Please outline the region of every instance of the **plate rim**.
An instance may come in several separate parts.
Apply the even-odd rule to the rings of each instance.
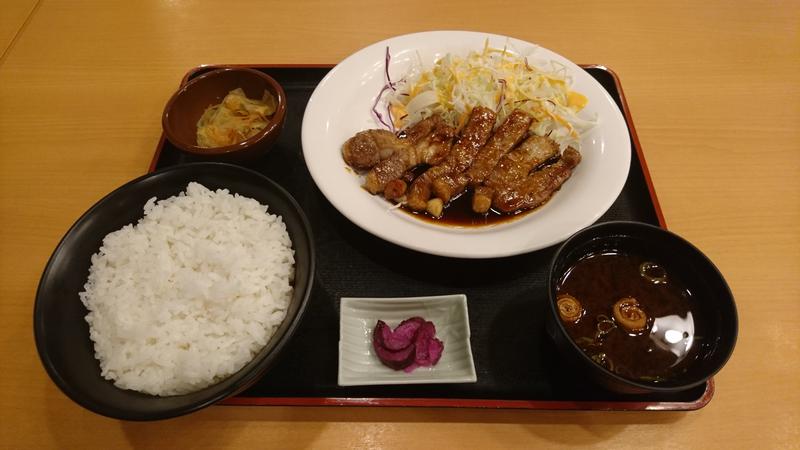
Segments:
[[[470,259],[486,259],[508,257],[532,252],[556,245],[581,229],[593,224],[609,210],[623,190],[630,172],[632,157],[631,133],[623,112],[600,83],[580,66],[560,54],[538,44],[510,36],[486,32],[463,30],[428,30],[389,37],[362,47],[345,58],[331,69],[318,84],[310,97],[304,112],[301,131],[302,154],[310,174],[318,188],[336,210],[361,229],[383,240],[408,249],[437,256]],[[464,36],[472,39],[479,38],[487,40],[506,40],[512,44],[544,50],[565,62],[573,77],[578,75],[602,95],[603,100],[611,110],[613,120],[608,121],[618,128],[624,135],[620,135],[620,142],[628,152],[620,152],[619,174],[608,195],[592,212],[568,227],[569,231],[557,233],[546,239],[515,245],[505,244],[504,248],[491,247],[478,249],[466,245],[455,248],[431,243],[437,233],[444,233],[449,236],[495,232],[515,226],[536,215],[537,210],[509,222],[487,227],[449,227],[428,223],[417,219],[413,225],[423,232],[428,229],[428,242],[412,240],[394,236],[371,224],[370,220],[357,216],[347,204],[347,200],[336,194],[327,183],[317,181],[325,178],[315,163],[311,162],[308,148],[313,147],[310,115],[314,113],[319,96],[347,65],[351,61],[368,51],[382,47],[390,47],[396,40],[430,38],[437,35]],[[404,218],[396,216],[390,221],[404,227]],[[387,214],[407,214],[403,212],[389,211],[391,207],[387,202]],[[540,207],[547,208],[552,202],[548,202]],[[415,220],[410,216],[409,221]]]

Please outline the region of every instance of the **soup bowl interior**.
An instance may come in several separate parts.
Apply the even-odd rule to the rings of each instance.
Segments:
[[[548,282],[549,298],[549,310],[547,316],[547,330],[564,358],[601,385],[611,390],[623,393],[671,392],[688,389],[704,382],[722,368],[732,353],[737,336],[738,328],[737,313],[732,294],[724,279],[712,262],[695,247],[680,237],[661,228],[634,222],[607,222],[584,229],[566,241],[558,251],[553,261]],[[558,288],[566,273],[579,261],[588,256],[602,253],[639,255],[659,262],[667,271],[670,277],[679,280],[690,291],[694,309],[703,324],[702,336],[699,331],[693,345],[697,348],[687,355],[688,360],[683,362],[685,371],[678,371],[658,381],[636,380],[621,376],[592,360],[574,341],[560,318],[557,305]]]

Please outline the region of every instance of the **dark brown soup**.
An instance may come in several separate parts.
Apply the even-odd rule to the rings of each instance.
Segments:
[[[638,381],[660,382],[686,371],[692,359],[696,357],[704,331],[703,317],[691,293],[677,277],[677,273],[655,261],[633,254],[606,252],[588,255],[568,269],[557,285],[557,296],[559,304],[563,303],[565,309],[561,314],[562,323],[573,340],[593,360],[621,376]],[[576,305],[570,297],[580,304],[580,313],[570,316]]]

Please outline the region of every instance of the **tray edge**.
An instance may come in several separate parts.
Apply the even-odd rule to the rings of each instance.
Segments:
[[[326,397],[232,397],[217,404],[223,406],[305,406],[309,407],[330,406],[363,407],[428,407],[453,408],[498,409],[547,410],[580,411],[693,411],[701,409],[709,403],[714,393],[714,379],[709,379],[703,394],[698,400],[690,402],[643,402],[627,401],[623,402],[597,401],[557,401],[511,400],[422,398],[348,398]]]
[[[715,384],[712,377],[706,383],[706,388],[701,396],[696,400],[687,402],[621,402],[506,400],[423,398],[352,398],[328,397],[231,397],[217,404],[225,406],[346,406],[427,407],[497,409],[564,410],[647,411],[694,411],[702,408],[710,402],[715,392]],[[619,76],[613,69],[601,64],[578,64],[583,69],[596,69],[605,71],[611,75],[619,95],[623,113],[648,189],[659,224],[662,228],[667,229],[666,223],[641,146]],[[190,69],[184,74],[179,85],[183,85],[198,71],[221,67],[247,67],[259,69],[280,68],[333,68],[336,64],[201,64]],[[160,157],[166,138],[163,130],[148,169],[147,174],[154,171]]]

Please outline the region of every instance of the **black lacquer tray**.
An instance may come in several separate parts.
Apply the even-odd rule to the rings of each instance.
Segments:
[[[247,65],[269,74],[283,85],[289,100],[285,127],[276,147],[259,161],[245,164],[282,185],[294,196],[309,217],[316,240],[317,262],[315,285],[303,321],[276,364],[259,382],[224,404],[251,405],[328,405],[473,407],[496,408],[614,410],[695,410],[707,405],[713,394],[713,379],[696,388],[674,394],[619,395],[594,386],[580,374],[563,365],[544,330],[547,271],[556,247],[523,255],[489,260],[452,259],[419,253],[388,243],[360,229],[337,211],[316,188],[303,160],[300,136],[303,113],[311,93],[332,66],[283,66]],[[428,296],[456,293],[467,294],[471,332],[471,342],[478,379],[477,383],[455,384],[338,387],[337,383],[340,297]],[[630,174],[620,196],[600,221],[631,220],[665,226],[618,77],[604,66],[583,66],[612,96],[623,113],[630,131],[632,149]],[[183,154],[162,136],[149,171],[198,160]],[[217,66],[202,66],[189,71],[184,82]]]

